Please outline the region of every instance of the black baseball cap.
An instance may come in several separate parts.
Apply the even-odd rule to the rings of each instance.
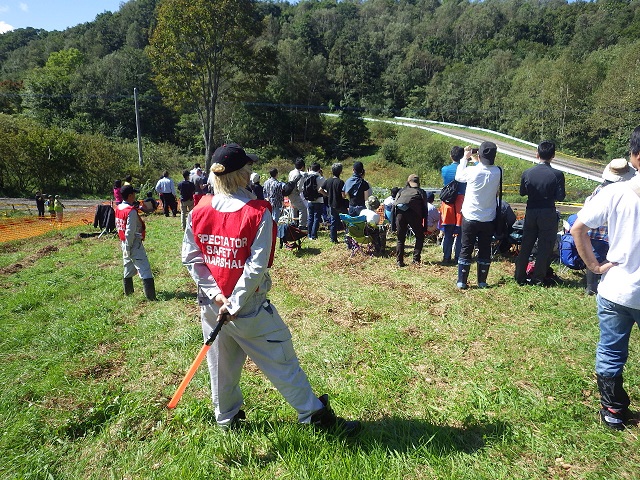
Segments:
[[[121,187],[120,192],[123,199],[125,199],[130,195],[133,193],[138,193],[141,191],[138,189],[132,188],[134,187],[130,185],[126,185]]]
[[[479,150],[479,157],[482,162],[486,164],[493,165],[495,160],[497,151],[497,147],[495,143],[489,141],[485,141],[480,145]]]
[[[224,175],[241,169],[248,163],[253,163],[254,161],[238,144],[230,143],[217,148],[214,153],[212,159],[213,167],[212,165],[211,171],[218,176]]]

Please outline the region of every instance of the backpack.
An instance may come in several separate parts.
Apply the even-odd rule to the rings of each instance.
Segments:
[[[311,201],[315,200],[320,197],[320,193],[318,192],[318,188],[317,183],[318,175],[311,174],[306,176],[305,177],[302,186],[302,194],[306,200]]]
[[[282,190],[283,195],[286,196],[290,196],[296,189],[301,176],[299,176],[294,179],[285,183],[284,184]]]
[[[396,195],[395,204],[397,209],[404,212],[410,209],[418,214],[425,213],[422,209],[425,202],[423,190],[419,188],[409,187],[405,187]]]
[[[560,262],[571,269],[577,270],[581,270],[585,269],[585,264],[579,255],[573,238],[570,233],[565,233],[561,235],[559,245]]]
[[[447,203],[455,203],[456,199],[458,195],[459,181],[453,180],[442,188],[439,196],[441,201]]]

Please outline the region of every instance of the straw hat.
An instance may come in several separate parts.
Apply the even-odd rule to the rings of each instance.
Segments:
[[[602,175],[603,180],[615,183],[616,182],[629,180],[635,176],[636,170],[629,164],[625,158],[617,158],[612,160],[605,168]]]

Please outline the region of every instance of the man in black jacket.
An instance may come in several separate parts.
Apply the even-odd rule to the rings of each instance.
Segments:
[[[425,192],[420,187],[418,175],[413,174],[408,177],[407,184],[398,194],[395,201],[397,234],[397,244],[396,249],[397,265],[404,268],[404,256],[405,242],[409,225],[415,234],[415,243],[413,255],[413,264],[419,264],[424,241],[424,233],[423,220],[426,216],[428,210]]]
[[[524,171],[521,178],[520,191],[520,196],[528,196],[526,212],[524,221],[522,242],[520,252],[516,260],[515,279],[519,285],[525,285],[527,281],[526,271],[530,256],[537,240],[537,250],[534,273],[531,279],[531,284],[542,285],[551,261],[551,257],[556,240],[558,225],[558,216],[556,211],[555,202],[565,200],[565,181],[564,174],[550,166],[551,161],[555,155],[555,143],[548,141],[542,141],[537,148],[537,157],[540,161],[537,165]]]

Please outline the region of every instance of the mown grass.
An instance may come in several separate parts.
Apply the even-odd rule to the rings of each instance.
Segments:
[[[489,274],[489,290],[455,291],[455,268],[437,265],[441,255],[436,245],[425,248],[422,266],[397,269],[393,258],[349,257],[345,245],[331,245],[324,230],[317,242],[306,241],[300,253],[277,249],[271,299],[290,326],[300,360],[318,394],[328,392],[337,414],[363,420],[364,430],[356,440],[333,438],[296,424],[295,413],[250,361],[241,379],[249,421],[245,430],[228,435],[218,430],[213,419],[206,368],[201,367],[175,411],[164,408],[202,342],[193,283],[181,263],[179,218],[150,217],[146,246],[156,278],[159,302],[144,301],[139,280],[131,297],[121,295],[121,256],[116,238],[78,238],[84,227],[0,246],[0,377],[3,387],[0,397],[0,477],[12,479],[74,479],[277,478],[314,479],[637,478],[640,474],[637,429],[615,434],[597,422],[598,397],[593,371],[594,349],[598,334],[594,298],[584,296],[579,275],[560,270],[568,285],[551,289],[518,287],[511,279],[513,265],[509,259],[496,259]],[[637,342],[632,342],[626,377],[631,397],[638,400]]]

